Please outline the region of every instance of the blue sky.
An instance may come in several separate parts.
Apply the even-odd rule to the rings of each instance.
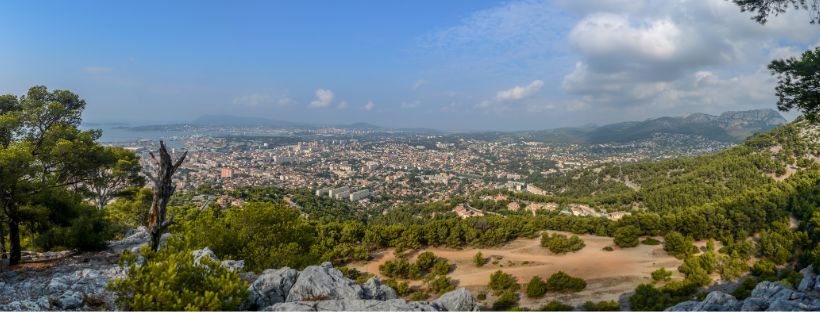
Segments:
[[[728,110],[774,107],[773,82],[763,66],[772,58],[790,56],[820,43],[820,27],[809,25],[804,12],[793,12],[759,26],[726,0],[658,1],[527,0],[523,1],[181,1],[0,1],[0,93],[22,94],[34,84],[75,91],[88,101],[85,121],[147,123],[186,121],[204,114],[227,114],[316,123],[368,122],[383,126],[426,127],[445,129],[539,129],[698,112],[717,113]]]

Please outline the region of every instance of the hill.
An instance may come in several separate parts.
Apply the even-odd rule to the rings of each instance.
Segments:
[[[621,143],[646,139],[650,139],[655,135],[660,133],[699,136],[717,141],[737,143],[755,133],[768,131],[787,122],[778,112],[770,109],[725,112],[718,116],[697,113],[682,117],[661,117],[642,121],[624,122],[595,127],[564,128],[517,133],[522,139],[552,143]]]

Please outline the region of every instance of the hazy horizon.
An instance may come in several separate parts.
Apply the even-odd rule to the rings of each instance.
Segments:
[[[316,124],[347,124],[363,122],[385,127],[475,130],[530,130],[642,120],[664,116],[775,108],[774,80],[765,67],[771,59],[793,56],[820,43],[820,30],[810,23],[807,11],[790,11],[761,26],[729,1],[624,1],[558,0],[554,1],[370,2],[172,2],[109,3],[101,2],[0,3],[0,38],[8,48],[0,50],[0,93],[23,94],[30,85],[75,91],[89,103],[83,117],[87,123],[123,122],[142,125],[190,121],[202,115],[231,115]],[[789,120],[797,114],[780,112]]]

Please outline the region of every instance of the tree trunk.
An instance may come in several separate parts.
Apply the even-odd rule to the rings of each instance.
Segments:
[[[16,220],[10,220],[9,225],[9,232],[11,248],[10,260],[9,265],[15,265],[21,262],[21,245],[20,240],[19,225]]]
[[[175,191],[176,186],[173,184],[172,177],[176,170],[182,163],[187,155],[187,151],[178,159],[173,163],[169,154],[163,141],[160,141],[159,159],[158,160],[152,152],[150,155],[157,165],[157,175],[152,177],[154,185],[154,193],[149,218],[149,231],[151,235],[151,246],[154,251],[158,250],[161,236],[172,221],[174,216],[172,215],[166,219],[167,207],[168,201]]]

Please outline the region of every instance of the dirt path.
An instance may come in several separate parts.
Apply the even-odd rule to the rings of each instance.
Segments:
[[[683,278],[675,270],[682,262],[664,253],[660,245],[654,246],[643,245],[633,248],[621,249],[617,247],[610,252],[601,249],[607,246],[614,246],[611,238],[588,235],[580,235],[586,246],[578,252],[561,255],[557,255],[540,246],[538,239],[518,239],[501,247],[476,249],[471,248],[460,250],[441,248],[425,248],[416,253],[431,251],[440,257],[446,258],[457,267],[449,276],[459,282],[459,286],[468,288],[475,293],[485,291],[491,274],[499,269],[515,276],[520,284],[525,284],[534,276],[539,276],[545,279],[560,270],[588,281],[588,288],[576,294],[553,295],[537,300],[530,300],[522,296],[521,306],[535,307],[554,299],[558,299],[568,303],[580,304],[587,300],[618,300],[619,295],[632,291],[638,284],[651,282],[650,276],[651,272],[661,267],[676,272],[676,278]],[[352,263],[350,267],[379,275],[378,266],[388,260],[395,258],[392,248],[377,254],[374,260],[364,263]],[[476,267],[472,262],[472,258],[480,250],[485,257],[501,258],[481,267]],[[492,302],[489,298],[485,303]]]

